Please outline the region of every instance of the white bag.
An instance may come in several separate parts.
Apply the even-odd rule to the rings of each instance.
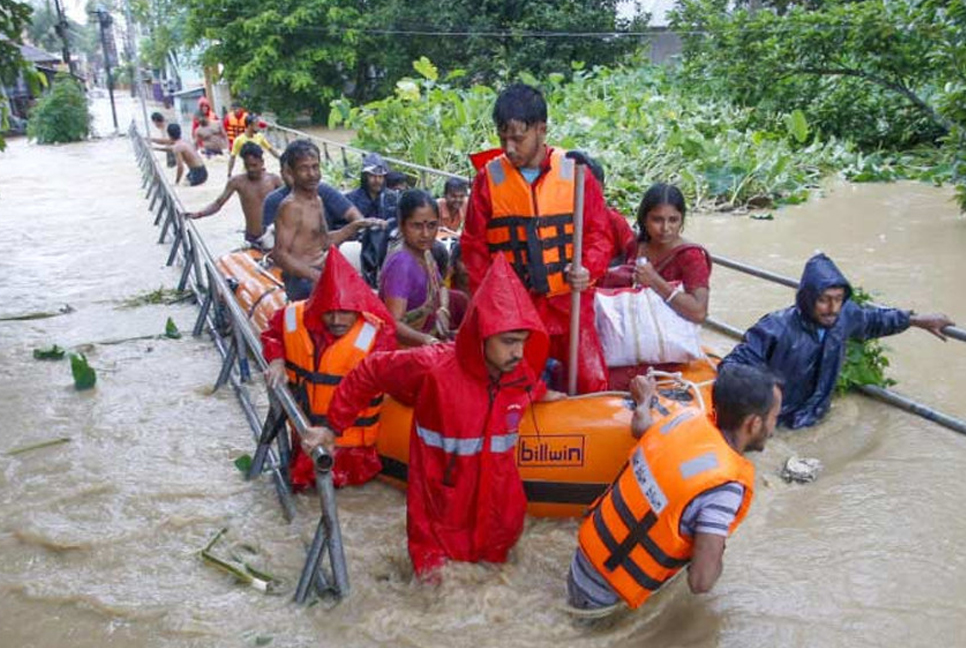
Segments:
[[[700,326],[681,317],[651,288],[621,288],[617,289],[598,289],[595,296],[595,318],[598,334],[608,367],[620,367],[652,364],[681,363],[703,357],[700,338]]]

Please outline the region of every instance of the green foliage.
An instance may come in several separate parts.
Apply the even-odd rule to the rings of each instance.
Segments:
[[[246,453],[236,458],[233,462],[236,468],[242,473],[247,475],[251,468],[253,460],[251,456]]]
[[[41,98],[31,112],[28,124],[28,136],[43,144],[73,142],[89,137],[92,119],[84,92],[79,83],[66,74],[58,74],[49,92]]]
[[[0,0],[0,85],[12,85],[16,80],[19,74],[24,74],[32,84],[36,84],[38,75],[34,72],[32,67],[23,59],[18,46],[21,42],[21,35],[25,28],[29,24],[32,10],[29,4],[15,0]],[[9,115],[7,101],[0,101],[0,152],[6,148],[6,142],[2,135],[8,128]]]
[[[33,349],[33,356],[35,360],[61,360],[65,355],[65,350],[55,344],[50,347],[42,349]]]
[[[71,353],[69,357],[75,389],[79,391],[93,388],[96,383],[96,373],[94,369],[89,366],[86,356],[82,353],[77,354]]]
[[[868,385],[887,387],[896,384],[894,380],[885,376],[885,369],[890,366],[890,362],[885,353],[886,349],[878,339],[859,341],[849,339],[847,343],[845,360],[837,382],[836,389],[837,393],[844,393],[859,386]],[[859,305],[866,304],[872,301],[872,296],[858,287],[853,287],[852,300]]]
[[[554,37],[545,32],[612,32],[633,28],[634,22],[617,19],[616,0],[595,0],[463,3],[434,0],[372,0],[364,4],[325,0],[265,0],[255,3],[238,0],[169,0],[187,8],[185,32],[189,42],[206,46],[205,63],[222,63],[231,88],[256,110],[270,109],[283,116],[308,110],[319,120],[325,117],[331,100],[344,95],[359,103],[393,94],[397,81],[411,72],[410,62],[423,57],[441,67],[435,74],[461,84],[502,82],[524,72],[539,76],[570,69],[571,60],[603,65],[613,63],[639,46],[635,39]],[[453,72],[467,70],[466,77]]]
[[[172,317],[168,317],[166,323],[164,336],[170,339],[180,339],[182,336]]]
[[[848,174],[854,180],[889,180],[898,177],[920,177],[937,183],[951,179],[961,187],[956,192],[966,210],[966,58],[962,44],[966,39],[966,0],[809,0],[802,2],[767,0],[754,10],[747,1],[732,11],[724,0],[682,0],[671,24],[684,35],[684,74],[690,83],[708,92],[767,113],[776,109],[799,109],[817,132],[849,140],[871,155]],[[941,170],[929,174],[895,153],[924,146],[934,147],[929,164]]]
[[[674,182],[682,188],[692,205],[729,208],[753,202],[756,206],[804,200],[823,175],[856,159],[847,146],[835,140],[806,142],[811,132],[805,117],[767,114],[733,106],[727,101],[690,93],[664,69],[637,62],[632,67],[577,69],[569,81],[563,74],[550,74],[542,85],[549,104],[550,121],[548,143],[584,150],[600,160],[607,171],[607,196],[623,213],[633,213],[647,186],[656,181]],[[497,92],[481,84],[462,89],[424,75],[422,79],[404,78],[398,82],[394,96],[353,109],[346,100],[334,102],[329,125],[357,129],[357,146],[455,173],[473,174],[466,153],[498,145],[490,114]],[[417,69],[429,70],[427,63],[417,63]]]

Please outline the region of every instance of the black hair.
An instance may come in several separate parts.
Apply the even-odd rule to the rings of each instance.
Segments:
[[[182,135],[182,130],[180,125],[176,123],[169,123],[166,130],[170,139],[175,140],[179,140]]]
[[[150,117],[151,121],[154,122],[164,122],[165,120],[164,116],[159,112],[153,112]]]
[[[320,159],[320,152],[317,146],[309,140],[303,139],[297,139],[289,143],[282,155],[285,159],[285,162],[291,170],[293,168],[298,159],[311,156]]]
[[[263,148],[254,142],[249,141],[242,145],[238,156],[242,158],[251,157],[255,157],[261,159],[263,158]]]
[[[780,380],[767,369],[750,365],[728,364],[718,369],[718,374],[713,386],[712,396],[717,419],[717,424],[720,429],[730,432],[735,432],[749,415],[765,417],[774,404],[774,387],[782,388]]]
[[[430,206],[438,219],[439,216],[437,201],[427,192],[421,189],[410,189],[402,193],[398,202],[398,220],[400,227],[413,215],[416,210],[422,207]]]
[[[452,192],[469,192],[469,186],[467,182],[461,178],[451,177],[445,181],[443,192],[444,196]]]
[[[686,211],[685,198],[679,188],[674,185],[662,183],[654,183],[645,193],[638,209],[636,218],[639,231],[638,240],[645,243],[650,240],[645,226],[648,213],[656,207],[667,204],[672,206],[681,213],[683,228]]]
[[[385,175],[385,187],[388,189],[396,189],[402,184],[409,185],[409,178],[405,173],[397,171],[391,171]]]
[[[520,83],[516,83],[506,87],[499,95],[494,105],[492,117],[498,129],[505,128],[512,121],[519,121],[529,128],[532,124],[547,123],[547,104],[541,92],[532,86]]]
[[[245,125],[246,127],[252,124],[257,122],[259,116],[249,113],[245,117]]]

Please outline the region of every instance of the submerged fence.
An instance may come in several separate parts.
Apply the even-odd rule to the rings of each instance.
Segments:
[[[267,471],[271,476],[286,520],[291,521],[296,514],[287,471],[291,451],[285,426],[287,420],[304,439],[309,423],[286,385],[268,386],[269,405],[267,413],[259,413],[248,388],[252,375],[252,363],[261,372],[266,369],[259,338],[216,265],[215,260],[192,222],[184,218],[185,210],[152,152],[149,143],[140,135],[132,121],[129,132],[141,172],[150,212],[155,213],[154,225],[161,227],[159,243],[166,243],[170,233],[172,241],[166,265],[171,266],[180,258],[183,268],[177,290],[191,290],[200,308],[193,330],[194,337],[207,331],[222,358],[222,365],[214,384],[215,390],[230,383],[240,403],[257,444],[257,449],[247,478],[255,478]],[[330,594],[342,599],[349,594],[349,583],[331,473],[333,458],[320,447],[313,455],[321,510],[319,522],[295,595],[297,602],[304,603],[313,589],[321,595]],[[329,557],[329,572],[325,568],[323,558]]]

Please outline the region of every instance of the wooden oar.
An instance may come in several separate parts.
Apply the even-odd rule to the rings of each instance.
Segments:
[[[575,202],[573,218],[574,231],[573,236],[573,259],[571,263],[573,271],[581,270],[585,188],[585,178],[586,168],[584,164],[577,163],[575,177]],[[570,337],[569,342],[568,365],[568,394],[572,396],[577,393],[577,383],[578,350],[580,322],[580,310],[581,292],[571,289]]]

